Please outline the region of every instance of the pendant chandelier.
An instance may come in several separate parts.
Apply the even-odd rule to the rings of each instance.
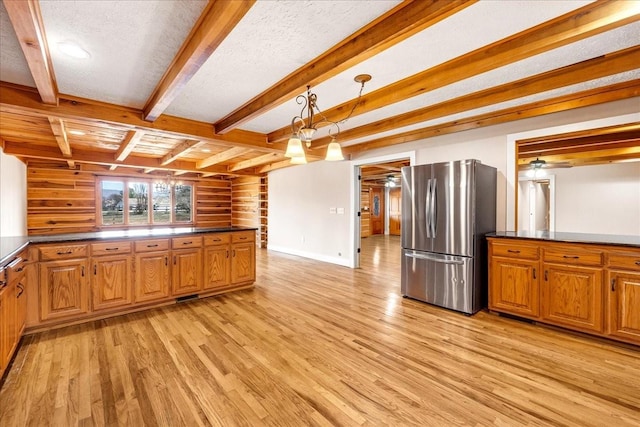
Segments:
[[[291,164],[303,164],[307,163],[306,156],[302,143],[304,141],[307,149],[311,149],[312,139],[319,126],[330,126],[328,133],[332,140],[328,145],[325,160],[332,161],[344,160],[340,144],[336,140],[340,132],[339,123],[345,123],[352,115],[360,101],[365,83],[371,80],[371,76],[367,74],[356,75],[354,80],[361,84],[359,95],[354,105],[348,115],[343,119],[337,122],[327,119],[322,113],[317,104],[317,95],[310,90],[308,85],[306,95],[300,95],[296,97],[296,102],[302,106],[300,115],[293,117],[291,124],[292,134],[288,142],[285,156],[291,158]]]

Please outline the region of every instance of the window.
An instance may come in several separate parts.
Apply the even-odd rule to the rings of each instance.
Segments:
[[[104,177],[98,179],[99,191],[101,199],[99,216],[102,226],[132,226],[186,224],[193,222],[193,185],[182,183],[175,184],[164,181],[160,182],[145,179]]]

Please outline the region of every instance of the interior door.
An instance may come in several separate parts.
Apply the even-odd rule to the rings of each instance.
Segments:
[[[401,187],[394,187],[389,190],[389,235],[400,235],[401,231]]]
[[[372,235],[380,234],[384,234],[384,221],[385,217],[384,200],[384,189],[379,187],[375,187],[371,189],[370,203],[371,232]]]

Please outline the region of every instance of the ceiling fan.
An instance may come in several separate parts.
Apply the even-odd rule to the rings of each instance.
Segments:
[[[542,177],[546,175],[546,171],[543,169],[552,168],[570,168],[574,165],[567,161],[563,162],[557,162],[549,163],[546,161],[537,157],[536,159],[529,162],[529,169],[526,174],[529,177],[538,178]]]

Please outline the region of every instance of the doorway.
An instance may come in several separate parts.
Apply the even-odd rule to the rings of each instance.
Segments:
[[[394,156],[387,156],[354,163],[355,200],[354,200],[356,216],[354,226],[354,268],[360,267],[360,251],[373,250],[387,250],[388,246],[400,248],[401,220],[401,168],[415,163],[415,153],[399,153]]]
[[[518,189],[519,198],[518,203],[518,226],[519,230],[532,232],[539,231],[555,231],[555,206],[554,199],[555,181],[554,176],[549,176],[543,179],[532,179],[525,177],[520,177]]]

